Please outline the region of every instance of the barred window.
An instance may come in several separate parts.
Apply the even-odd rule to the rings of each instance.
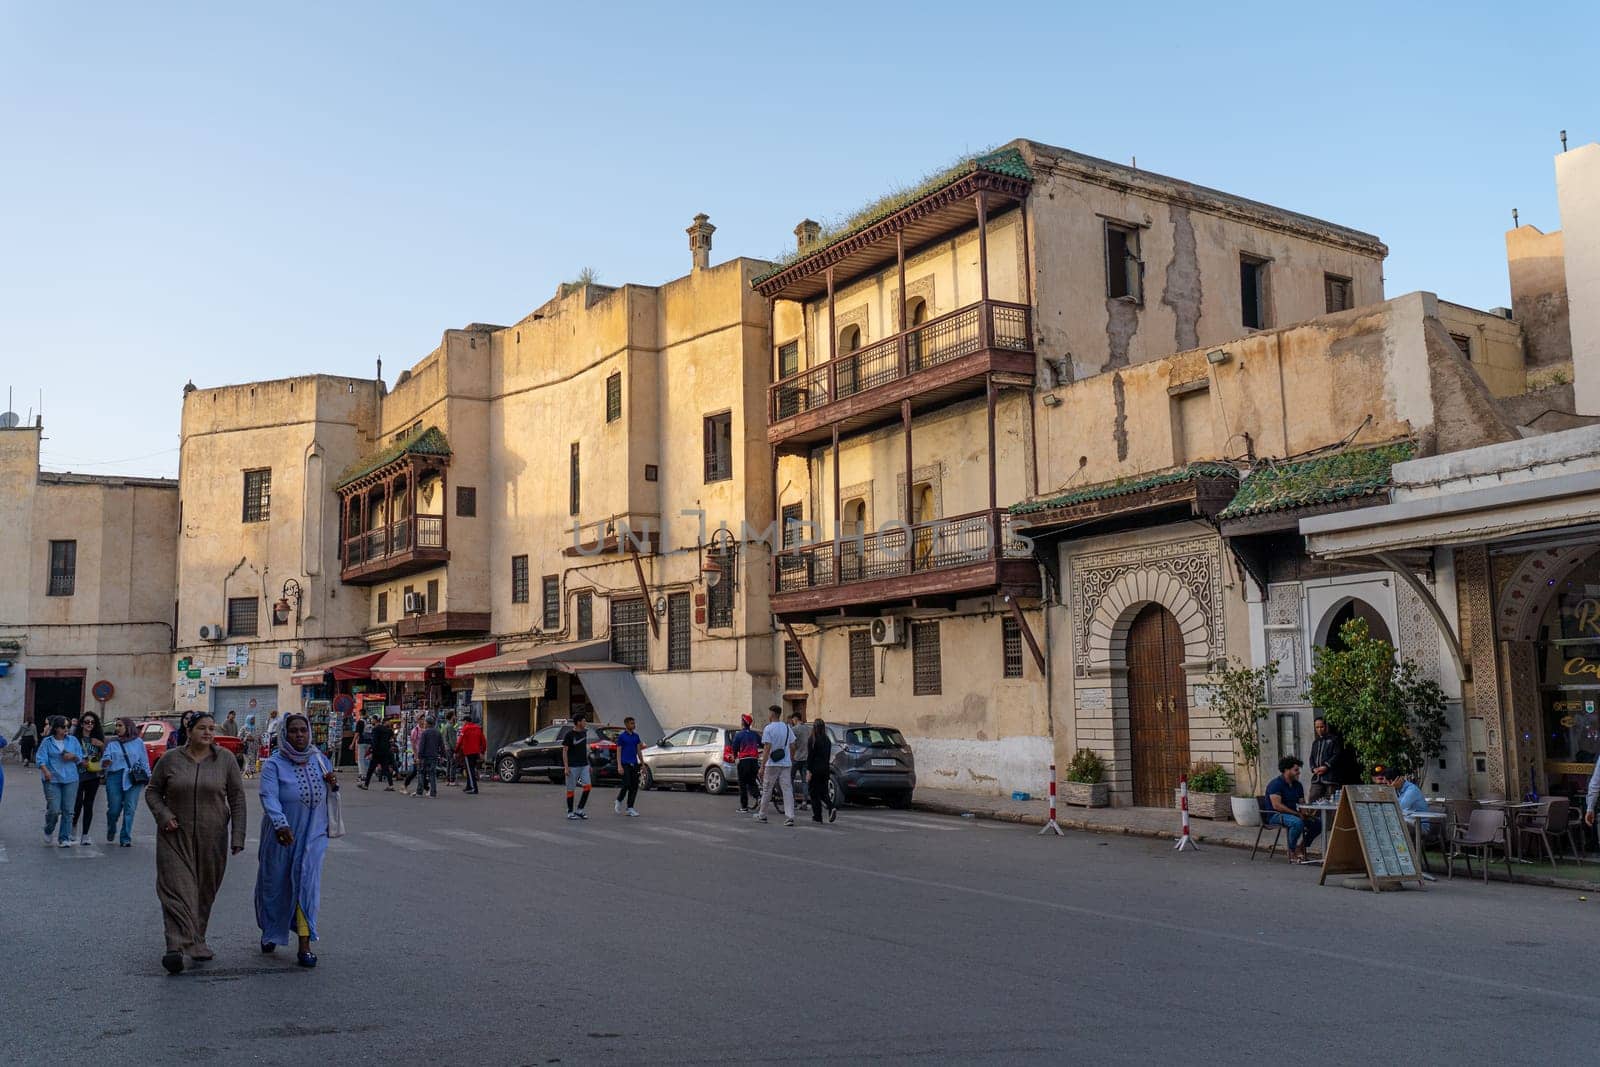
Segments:
[[[850,630],[849,639],[850,694],[853,697],[871,697],[875,695],[874,660],[869,629]]]
[[[1003,676],[1007,678],[1020,678],[1024,675],[1021,630],[1016,619],[1010,616],[1001,616]]]
[[[668,670],[690,670],[691,631],[690,626],[690,597],[688,593],[673,593],[668,595]]]
[[[708,626],[714,628],[732,627],[734,614],[734,596],[737,584],[736,571],[738,553],[737,546],[731,544],[723,548],[709,550],[708,559],[716,562],[721,569],[717,583],[709,589],[707,598]]]
[[[52,540],[49,544],[49,596],[73,596],[75,589],[76,540]]]
[[[622,410],[622,380],[620,372],[609,375],[606,381],[606,422],[616,421],[621,418]]]
[[[258,632],[258,600],[252,596],[240,598],[229,598],[227,602],[227,630],[229,636],[255,636]]]
[[[1352,282],[1350,278],[1324,273],[1325,291],[1325,306],[1328,314],[1353,308],[1353,297]]]
[[[646,602],[641,598],[613,599],[610,605],[610,625],[611,655],[613,661],[637,669],[648,669],[648,627]]]
[[[582,640],[588,640],[593,638],[593,594],[587,590],[577,593],[576,603],[577,625],[577,639]]]
[[[798,544],[803,520],[803,505],[798,503],[783,506],[781,510],[781,547],[790,548]]]
[[[804,689],[804,671],[799,646],[794,642],[785,642],[784,651],[784,683],[786,692],[798,692]]]
[[[476,511],[476,492],[475,487],[465,486],[458,486],[456,493],[456,516],[461,517],[475,517]]]
[[[733,448],[731,411],[704,417],[704,482],[709,483],[728,480],[733,477]]]
[[[554,630],[559,628],[560,622],[560,581],[559,576],[550,575],[542,577],[543,628],[547,630]]]
[[[440,584],[437,579],[429,579],[426,585],[426,613],[431,614],[438,612]]]
[[[798,341],[793,341],[778,347],[778,380],[786,379],[798,373],[799,369],[799,346]]]
[[[378,623],[382,624],[388,622],[388,596],[387,592],[379,592],[377,596],[376,617]]]
[[[524,555],[512,556],[511,595],[513,603],[527,603],[529,596],[529,579],[528,556]]]
[[[915,695],[939,695],[941,691],[941,662],[939,628],[938,622],[921,622],[912,624],[913,680],[913,691]]]
[[[270,514],[271,474],[270,468],[244,471],[243,522],[260,522],[268,520]]]

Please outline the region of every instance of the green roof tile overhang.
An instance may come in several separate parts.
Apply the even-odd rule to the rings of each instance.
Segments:
[[[1231,500],[1239,485],[1237,470],[1227,464],[1199,463],[1183,468],[1092,485],[1044,499],[1017,504],[1010,509],[1020,530],[1035,538],[1085,529],[1113,519],[1129,519],[1146,513],[1183,511],[1192,516],[1214,517]]]
[[[451,453],[445,434],[435,426],[423,428],[390,445],[367,455],[341,473],[335,487],[336,491],[344,490],[353,484],[409,456],[425,456],[447,463]]]
[[[1219,514],[1225,533],[1265,532],[1271,529],[1292,528],[1300,517],[1385,502],[1392,480],[1392,465],[1415,457],[1416,443],[1408,439],[1368,448],[1352,449],[1296,461],[1264,464],[1255,468],[1242,481],[1235,499]]]
[[[832,268],[835,286],[880,270],[897,260],[894,237],[902,236],[907,255],[948,234],[977,225],[976,197],[980,191],[988,196],[987,213],[992,217],[1007,205],[1024,201],[1034,178],[1019,150],[1011,148],[968,160],[937,177],[909,203],[891,199],[880,214],[871,214],[852,227],[821,242],[790,263],[782,264],[752,279],[752,288],[766,298],[806,301],[827,293],[827,272]]]

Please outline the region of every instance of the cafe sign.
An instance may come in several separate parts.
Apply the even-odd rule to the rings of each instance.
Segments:
[[[1592,680],[1600,685],[1600,660],[1591,660],[1582,656],[1576,656],[1565,659],[1562,672],[1565,677],[1576,680]]]

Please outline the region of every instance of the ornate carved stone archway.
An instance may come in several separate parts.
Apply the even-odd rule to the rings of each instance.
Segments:
[[[1141,609],[1149,603],[1160,604],[1173,614],[1183,635],[1186,662],[1208,661],[1211,639],[1206,614],[1190,591],[1172,575],[1152,570],[1143,570],[1123,574],[1107,589],[1096,610],[1089,627],[1089,667],[1093,674],[1124,664],[1128,628]]]

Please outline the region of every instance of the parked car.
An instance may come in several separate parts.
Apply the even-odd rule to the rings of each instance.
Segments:
[[[494,773],[501,782],[511,783],[518,782],[525,776],[544,777],[554,782],[563,782],[560,736],[569,724],[561,722],[543,728],[531,736],[503,746],[495,752]],[[588,727],[591,778],[595,781],[620,781],[616,740],[621,731],[619,726],[592,725]]]
[[[916,782],[914,755],[901,732],[895,728],[862,723],[843,724],[829,723],[827,728],[834,746],[831,762],[830,801],[839,806],[862,797],[882,798],[897,807],[909,807]]]
[[[678,729],[642,751],[642,787],[648,789],[674,784],[703,787],[710,794],[722,794],[738,779],[730,741],[739,727],[704,724],[697,724]]]
[[[152,766],[168,749],[171,736],[177,725],[176,719],[148,719],[137,722],[140,738],[144,743]],[[240,738],[219,733],[215,734],[215,743],[233,754],[239,765],[243,767],[242,743]]]

